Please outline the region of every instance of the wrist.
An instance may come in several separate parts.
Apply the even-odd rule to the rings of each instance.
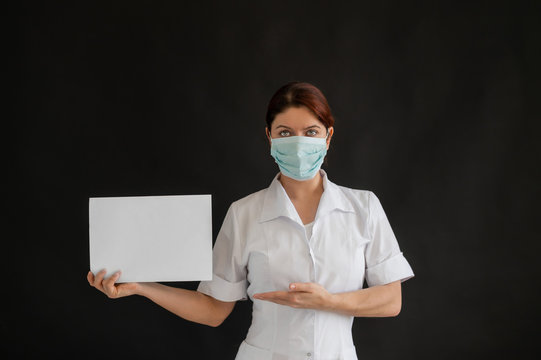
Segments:
[[[152,284],[154,283],[146,282],[137,282],[139,283],[135,283],[135,287],[133,293],[136,295],[147,297],[149,297],[150,289],[152,288]]]
[[[339,294],[337,294],[329,293],[329,297],[328,295],[327,300],[325,303],[325,310],[330,311],[336,311],[338,307],[339,301]]]

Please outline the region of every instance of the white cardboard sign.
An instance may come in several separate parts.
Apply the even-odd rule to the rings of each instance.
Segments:
[[[117,282],[140,282],[199,281],[212,279],[212,226],[211,195],[175,195],[171,196],[101,197],[89,198],[90,270],[95,274],[104,268],[108,271],[106,277],[121,269],[121,276]]]

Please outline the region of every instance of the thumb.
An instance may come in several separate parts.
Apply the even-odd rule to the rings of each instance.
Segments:
[[[289,287],[290,291],[293,292],[308,292],[312,290],[312,284],[310,283],[291,283]]]

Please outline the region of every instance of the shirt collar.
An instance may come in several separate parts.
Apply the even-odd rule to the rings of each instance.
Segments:
[[[260,216],[260,222],[268,221],[282,216],[287,217],[301,225],[303,224],[295,208],[282,185],[278,179],[280,172],[274,178],[266,192],[264,199],[263,206]],[[329,180],[325,171],[320,168],[320,173],[323,179],[323,185],[324,189],[317,211],[315,221],[336,209],[346,212],[354,212],[354,208],[348,200],[340,188]]]

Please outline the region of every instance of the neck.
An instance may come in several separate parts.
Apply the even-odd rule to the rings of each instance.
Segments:
[[[323,179],[319,171],[318,171],[315,177],[311,179],[303,181],[299,181],[280,174],[279,179],[280,183],[281,183],[290,199],[295,200],[299,199],[300,200],[305,199],[316,194],[322,195],[324,189],[323,186]]]

